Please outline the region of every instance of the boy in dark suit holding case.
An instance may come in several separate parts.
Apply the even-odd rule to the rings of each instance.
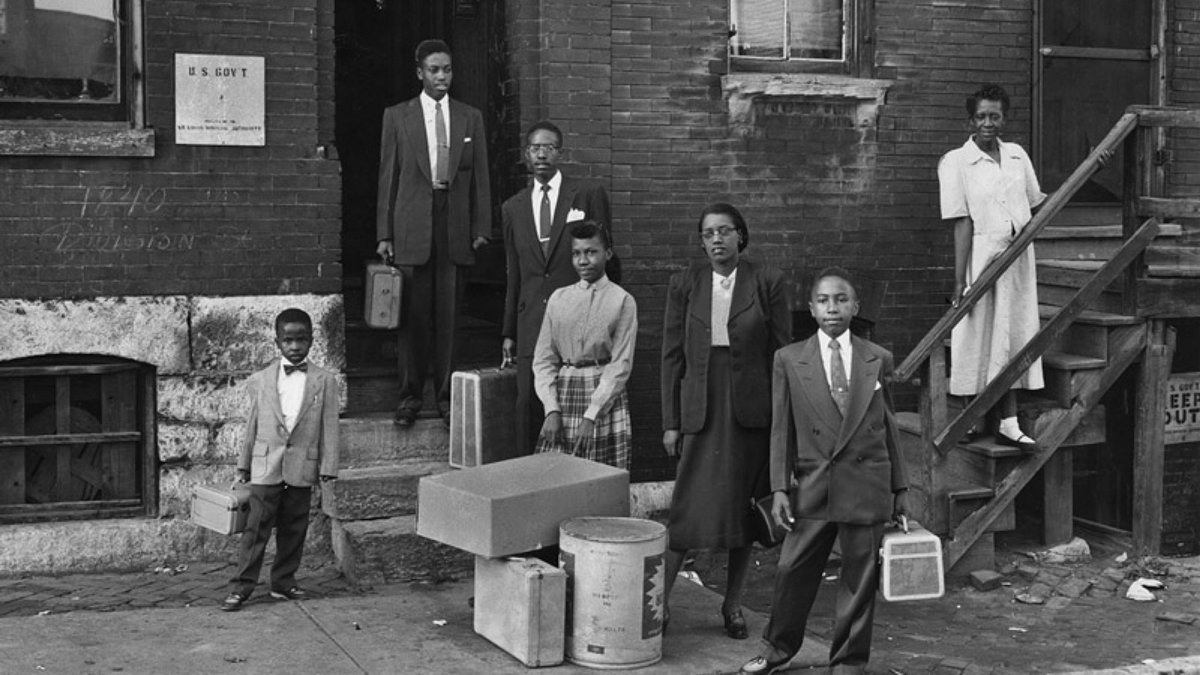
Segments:
[[[271,571],[270,595],[278,599],[299,600],[307,596],[294,582],[300,563],[308,525],[312,485],[336,477],[338,462],[338,386],[333,373],[306,361],[312,342],[312,322],[308,313],[294,307],[280,313],[275,321],[276,343],[284,357],[252,375],[246,383],[249,397],[245,434],[238,458],[238,483],[250,482],[250,511],[241,541],[238,574],[230,581],[230,592],[220,608],[225,611],[238,611],[255,589],[272,528],[276,529],[276,555]]]
[[[894,367],[891,352],[848,333],[849,323],[858,310],[857,294],[846,270],[828,267],[815,277],[809,306],[820,331],[808,340],[779,349],[774,356],[772,389],[773,395],[770,466],[774,518],[789,532],[781,546],[771,620],[764,632],[764,647],[759,655],[742,666],[740,673],[751,675],[776,672],[786,666],[801,647],[807,622],[834,540],[840,538],[842,555],[841,582],[830,649],[830,672],[836,674],[864,673],[869,658],[875,596],[878,585],[878,551],[885,523],[905,513],[904,494],[907,489],[890,400],[884,387]]]

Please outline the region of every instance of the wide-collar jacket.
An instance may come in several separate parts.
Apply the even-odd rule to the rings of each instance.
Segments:
[[[894,365],[891,352],[853,335],[849,382],[850,398],[844,418],[833,401],[821,356],[817,335],[778,351],[774,357],[772,390],[774,396],[770,459],[772,490],[789,490],[795,517],[859,524],[881,524],[891,519],[894,492],[905,489],[904,466],[887,385]]]
[[[727,322],[732,376],[732,392],[736,421],[746,428],[769,428],[771,421],[770,369],[772,356],[777,349],[791,342],[790,294],[780,270],[740,259]],[[663,332],[661,380],[663,428],[689,434],[701,432],[707,418],[707,378],[712,336],[712,266],[706,260],[672,276],[669,282]]]
[[[290,434],[286,427],[277,388],[281,362],[277,359],[273,364],[253,374],[246,383],[249,406],[247,411],[245,432],[238,459],[238,468],[250,472],[253,480],[265,473],[268,465],[281,461],[283,482],[294,487],[309,487],[315,485],[321,475],[336,476],[338,472],[339,450],[338,398],[339,390],[334,373],[312,363],[308,365],[302,402],[295,424]]]
[[[377,205],[377,240],[393,239],[396,264],[406,266],[422,265],[429,261],[433,243],[432,207],[433,201],[432,174],[423,108],[417,97],[387,108],[383,115]],[[457,266],[474,264],[473,240],[478,237],[491,237],[491,209],[487,141],[481,113],[476,109],[456,99],[450,99],[449,175],[447,196],[449,257]]]
[[[506,293],[502,335],[516,340],[518,356],[532,356],[541,326],[547,300],[556,289],[575,283],[580,278],[572,265],[570,227],[586,219],[593,220],[607,227],[611,225],[610,207],[607,193],[602,186],[563,175],[553,213],[552,225],[547,252],[543,251],[536,229],[531,196],[532,186],[528,186],[506,201],[501,209],[507,273]]]

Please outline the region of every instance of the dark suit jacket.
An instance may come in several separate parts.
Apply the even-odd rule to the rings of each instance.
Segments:
[[[246,383],[249,400],[245,433],[239,454],[237,469],[251,472],[252,480],[264,471],[268,462],[282,456],[283,482],[296,487],[309,487],[316,484],[320,475],[336,476],[338,472],[339,452],[339,427],[338,423],[339,389],[335,376],[332,372],[310,363],[306,375],[304,395],[296,423],[289,435],[286,429],[277,389],[280,360],[253,374]]]
[[[727,325],[730,341],[735,416],[738,423],[746,428],[768,428],[771,422],[771,393],[768,387],[771,359],[776,350],[791,342],[790,294],[779,270],[743,259],[739,261]],[[669,282],[663,332],[661,382],[663,430],[677,429],[689,435],[703,430],[707,414],[707,379],[711,337],[712,267],[706,260],[672,276]]]
[[[892,515],[893,493],[906,487],[899,443],[885,382],[894,368],[891,352],[853,335],[850,374],[850,399],[847,416],[843,419],[832,398],[819,350],[817,335],[776,352],[772,376],[774,399],[770,462],[772,490],[791,490],[793,513],[795,517],[865,525],[886,523]]]
[[[532,356],[541,326],[547,300],[554,290],[578,281],[578,276],[572,264],[571,241],[567,219],[573,209],[582,212],[584,218],[594,220],[609,228],[611,224],[609,199],[604,187],[585,181],[571,178],[563,174],[553,218],[548,255],[544,254],[536,230],[531,198],[532,187],[527,187],[502,204],[502,224],[507,266],[507,283],[502,335],[517,340],[517,356]]]
[[[383,118],[377,211],[377,240],[393,239],[396,265],[412,266],[425,264],[429,260],[432,242],[432,176],[421,103],[419,96],[386,109]],[[455,99],[450,100],[450,164],[448,206],[450,258],[457,265],[474,264],[472,242],[475,237],[491,237],[491,212],[487,140],[481,114],[478,110]]]

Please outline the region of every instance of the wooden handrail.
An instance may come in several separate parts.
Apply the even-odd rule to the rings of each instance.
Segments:
[[[1100,158],[1103,153],[1116,150],[1118,146],[1138,125],[1138,113],[1127,112],[1122,116],[1105,137],[1062,185],[1044,203],[1032,219],[1001,255],[991,261],[958,304],[947,312],[922,339],[894,372],[893,380],[897,382],[907,381],[913,377],[934,346],[944,340],[953,328],[995,284],[998,279],[1024,251],[1050,220],[1054,218],[1074,195],[1100,167]]]
[[[1009,389],[1022,375],[1070,325],[1103,290],[1109,283],[1118,278],[1127,266],[1153,241],[1159,230],[1159,223],[1154,219],[1149,219],[1123,245],[1072,297],[1040,330],[988,384],[986,388],[939,433],[933,439],[934,447],[943,454],[965,434],[975,422],[1000,400]]]

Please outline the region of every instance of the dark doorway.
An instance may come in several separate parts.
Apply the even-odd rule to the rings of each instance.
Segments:
[[[1153,26],[1162,0],[1042,0],[1034,77],[1037,106],[1036,145],[1039,150],[1039,177],[1046,194],[1058,188],[1095,145],[1100,142],[1129,105],[1150,103],[1155,97],[1153,72],[1156,60],[1162,57]],[[1122,160],[1119,153],[1107,167],[1093,176],[1074,199],[1073,203],[1118,204],[1122,194]]]
[[[336,55],[336,144],[343,176],[342,241],[347,341],[347,374],[349,382],[349,410],[358,411],[394,409],[395,371],[395,333],[366,328],[362,321],[363,273],[366,262],[375,259],[377,178],[382,115],[385,108],[420,94],[414,59],[415,47],[424,38],[444,39],[453,49],[454,80],[451,96],[482,110],[487,128],[494,214],[492,243],[481,252],[467,288],[460,352],[463,365],[498,362],[505,273],[497,205],[516,190],[513,183],[520,175],[514,158],[519,158],[514,102],[504,93],[507,51],[503,0],[335,0]]]

